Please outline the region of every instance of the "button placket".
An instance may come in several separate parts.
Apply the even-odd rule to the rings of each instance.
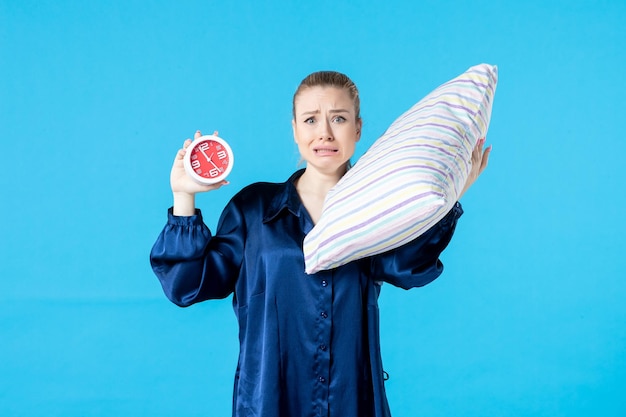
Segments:
[[[318,364],[316,378],[322,397],[318,399],[320,405],[323,409],[328,407],[328,392],[330,373],[330,348],[329,344],[332,325],[331,317],[332,309],[332,271],[321,271],[321,276],[317,282],[319,292],[318,305],[317,305],[319,317],[317,321],[318,330],[317,349],[316,355]]]

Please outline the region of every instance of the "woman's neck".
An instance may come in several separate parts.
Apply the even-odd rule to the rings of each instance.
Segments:
[[[324,201],[329,190],[337,184],[343,174],[335,173],[336,174],[322,173],[314,169],[308,167],[296,182],[296,188],[302,202],[315,225],[321,216]]]
[[[329,190],[337,184],[345,172],[345,169],[332,173],[327,173],[321,172],[310,167],[307,167],[302,175],[299,179],[297,185],[298,190],[302,190],[308,193],[321,196],[324,199]]]

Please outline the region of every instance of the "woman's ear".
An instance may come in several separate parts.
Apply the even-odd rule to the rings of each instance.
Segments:
[[[362,125],[362,120],[363,119],[359,118],[356,123],[356,141],[359,141],[361,137]]]

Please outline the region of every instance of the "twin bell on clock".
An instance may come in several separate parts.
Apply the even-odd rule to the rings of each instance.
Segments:
[[[204,135],[194,140],[187,149],[184,158],[184,166],[187,174],[198,183],[205,185],[215,184],[223,180],[228,176],[232,169],[234,161],[234,155],[228,143],[221,138],[215,135]]]

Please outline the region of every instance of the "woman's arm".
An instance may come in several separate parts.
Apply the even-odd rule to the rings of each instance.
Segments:
[[[426,285],[438,277],[443,272],[443,265],[439,259],[440,255],[450,242],[456,226],[458,218],[462,215],[463,209],[458,201],[446,216],[426,232],[415,240],[401,247],[372,259],[373,279],[388,282],[396,286],[406,289]],[[459,198],[468,190],[487,167],[491,149],[491,145],[484,150],[485,138],[480,138],[477,143],[471,155],[472,166],[468,178]]]
[[[224,211],[218,226],[218,234],[214,236],[203,222],[201,213],[198,209],[193,216],[175,216],[171,208],[168,213],[168,221],[153,247],[150,256],[151,265],[161,284],[165,294],[174,303],[183,307],[208,299],[225,298],[234,291],[242,259],[245,231],[245,223],[242,214],[231,201]]]
[[[195,193],[212,191],[228,184],[227,180],[211,185],[202,185],[196,182],[191,178],[187,174],[184,167],[184,156],[188,147],[192,143],[192,139],[187,139],[177,153],[173,163],[170,175],[170,185],[172,190],[174,203],[173,204],[173,214],[177,216],[193,216],[195,213]],[[196,139],[203,135],[199,130],[195,132],[194,139]],[[219,134],[215,130],[214,135]]]
[[[450,242],[456,226],[458,218],[463,214],[462,206],[457,202],[446,216],[418,238],[409,243],[391,251],[372,258],[372,278],[378,281],[384,281],[396,286],[406,289],[423,286],[431,282],[443,272],[443,265],[439,259],[440,255]]]
[[[183,148],[178,151],[174,160],[170,176],[170,183],[175,203],[168,213],[168,221],[153,247],[150,256],[151,265],[161,284],[166,295],[171,301],[180,306],[187,306],[197,302],[212,298],[224,298],[232,292],[237,278],[243,244],[244,234],[243,217],[232,202],[227,207],[222,214],[218,228],[218,236],[213,236],[202,220],[202,213],[195,208],[195,193],[214,190],[226,184],[226,181],[207,186],[196,183],[185,172],[183,158],[192,139],[187,139],[184,143]],[[202,132],[196,131],[194,138],[200,137]],[[219,232],[221,226],[225,226],[226,233]]]

